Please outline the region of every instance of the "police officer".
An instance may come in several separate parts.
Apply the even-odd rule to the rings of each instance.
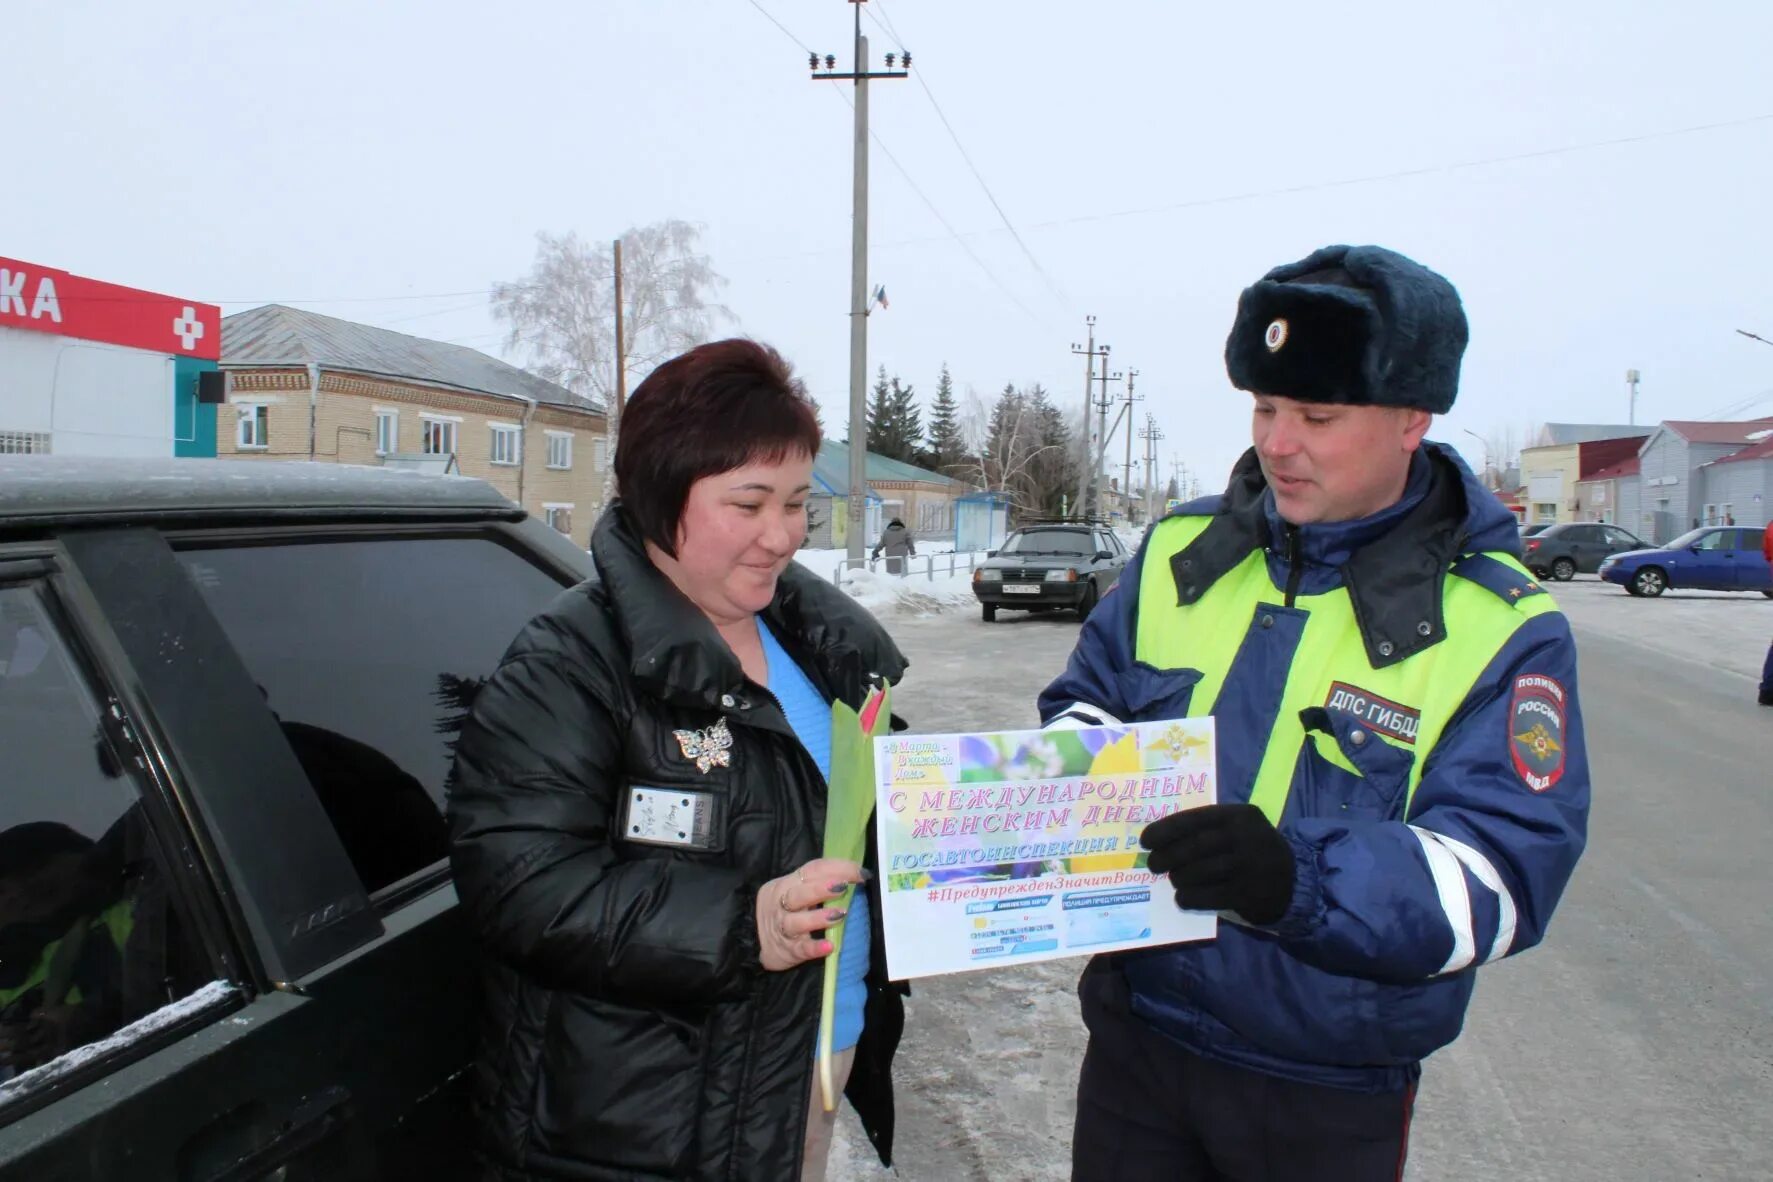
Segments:
[[[1589,792],[1572,636],[1563,616],[1519,562],[1515,521],[1448,447],[1424,440],[1433,416],[1452,407],[1468,328],[1457,292],[1443,277],[1388,249],[1337,246],[1276,269],[1242,293],[1225,352],[1231,382],[1253,396],[1253,447],[1237,464],[1224,494],[1180,507],[1150,530],[1139,556],[1085,627],[1066,670],[1039,698],[1044,722],[1065,727],[1212,714],[1218,729],[1218,804],[1166,816],[1140,835],[1180,907],[1220,913],[1215,940],[1093,959],[1079,987],[1090,1037],[1078,1091],[1073,1179],[1361,1180],[1400,1177],[1421,1060],[1458,1036],[1478,967],[1537,944],[1584,846]]]

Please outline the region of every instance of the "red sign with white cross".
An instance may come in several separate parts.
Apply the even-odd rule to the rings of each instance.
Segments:
[[[102,282],[47,267],[0,257],[0,327],[18,328],[208,360],[219,360],[221,312],[216,306]]]

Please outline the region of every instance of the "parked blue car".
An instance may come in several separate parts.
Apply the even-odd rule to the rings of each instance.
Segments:
[[[1600,578],[1621,585],[1633,596],[1657,597],[1669,588],[1758,592],[1773,599],[1773,567],[1763,554],[1761,528],[1726,527],[1703,527],[1689,531],[1660,548],[1629,551],[1609,557],[1599,568]]]

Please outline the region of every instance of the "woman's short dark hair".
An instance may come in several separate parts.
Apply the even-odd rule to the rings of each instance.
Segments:
[[[700,345],[659,366],[634,390],[620,421],[614,468],[623,506],[641,537],[675,557],[679,524],[691,485],[700,479],[756,462],[776,463],[792,455],[817,456],[822,437],[813,403],[783,357],[771,347],[747,339],[735,338]]]

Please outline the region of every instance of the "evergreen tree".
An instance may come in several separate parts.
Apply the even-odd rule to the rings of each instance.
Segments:
[[[885,453],[894,459],[909,463],[917,463],[922,458],[919,453],[923,435],[922,412],[911,384],[901,382],[898,376],[894,374],[890,385],[891,417],[888,438],[890,450]]]
[[[986,452],[998,467],[1011,466],[1011,458],[1019,451],[1020,443],[1018,437],[1021,427],[1023,399],[1012,383],[1007,383],[993,407],[987,435]],[[1001,479],[1001,472],[988,476],[994,481]]]
[[[879,367],[877,378],[867,405],[867,426],[866,447],[869,452],[886,455],[892,423],[893,407],[891,390],[884,364]]]
[[[1059,516],[1069,504],[1069,497],[1074,494],[1077,473],[1071,452],[1070,432],[1062,413],[1052,402],[1042,386],[1037,383],[1025,394],[1039,451],[1031,467],[1038,498],[1038,508],[1046,515]]]
[[[966,450],[964,436],[961,428],[959,408],[953,393],[953,385],[948,366],[944,362],[938,381],[928,429],[927,467],[944,473],[964,461]]]

